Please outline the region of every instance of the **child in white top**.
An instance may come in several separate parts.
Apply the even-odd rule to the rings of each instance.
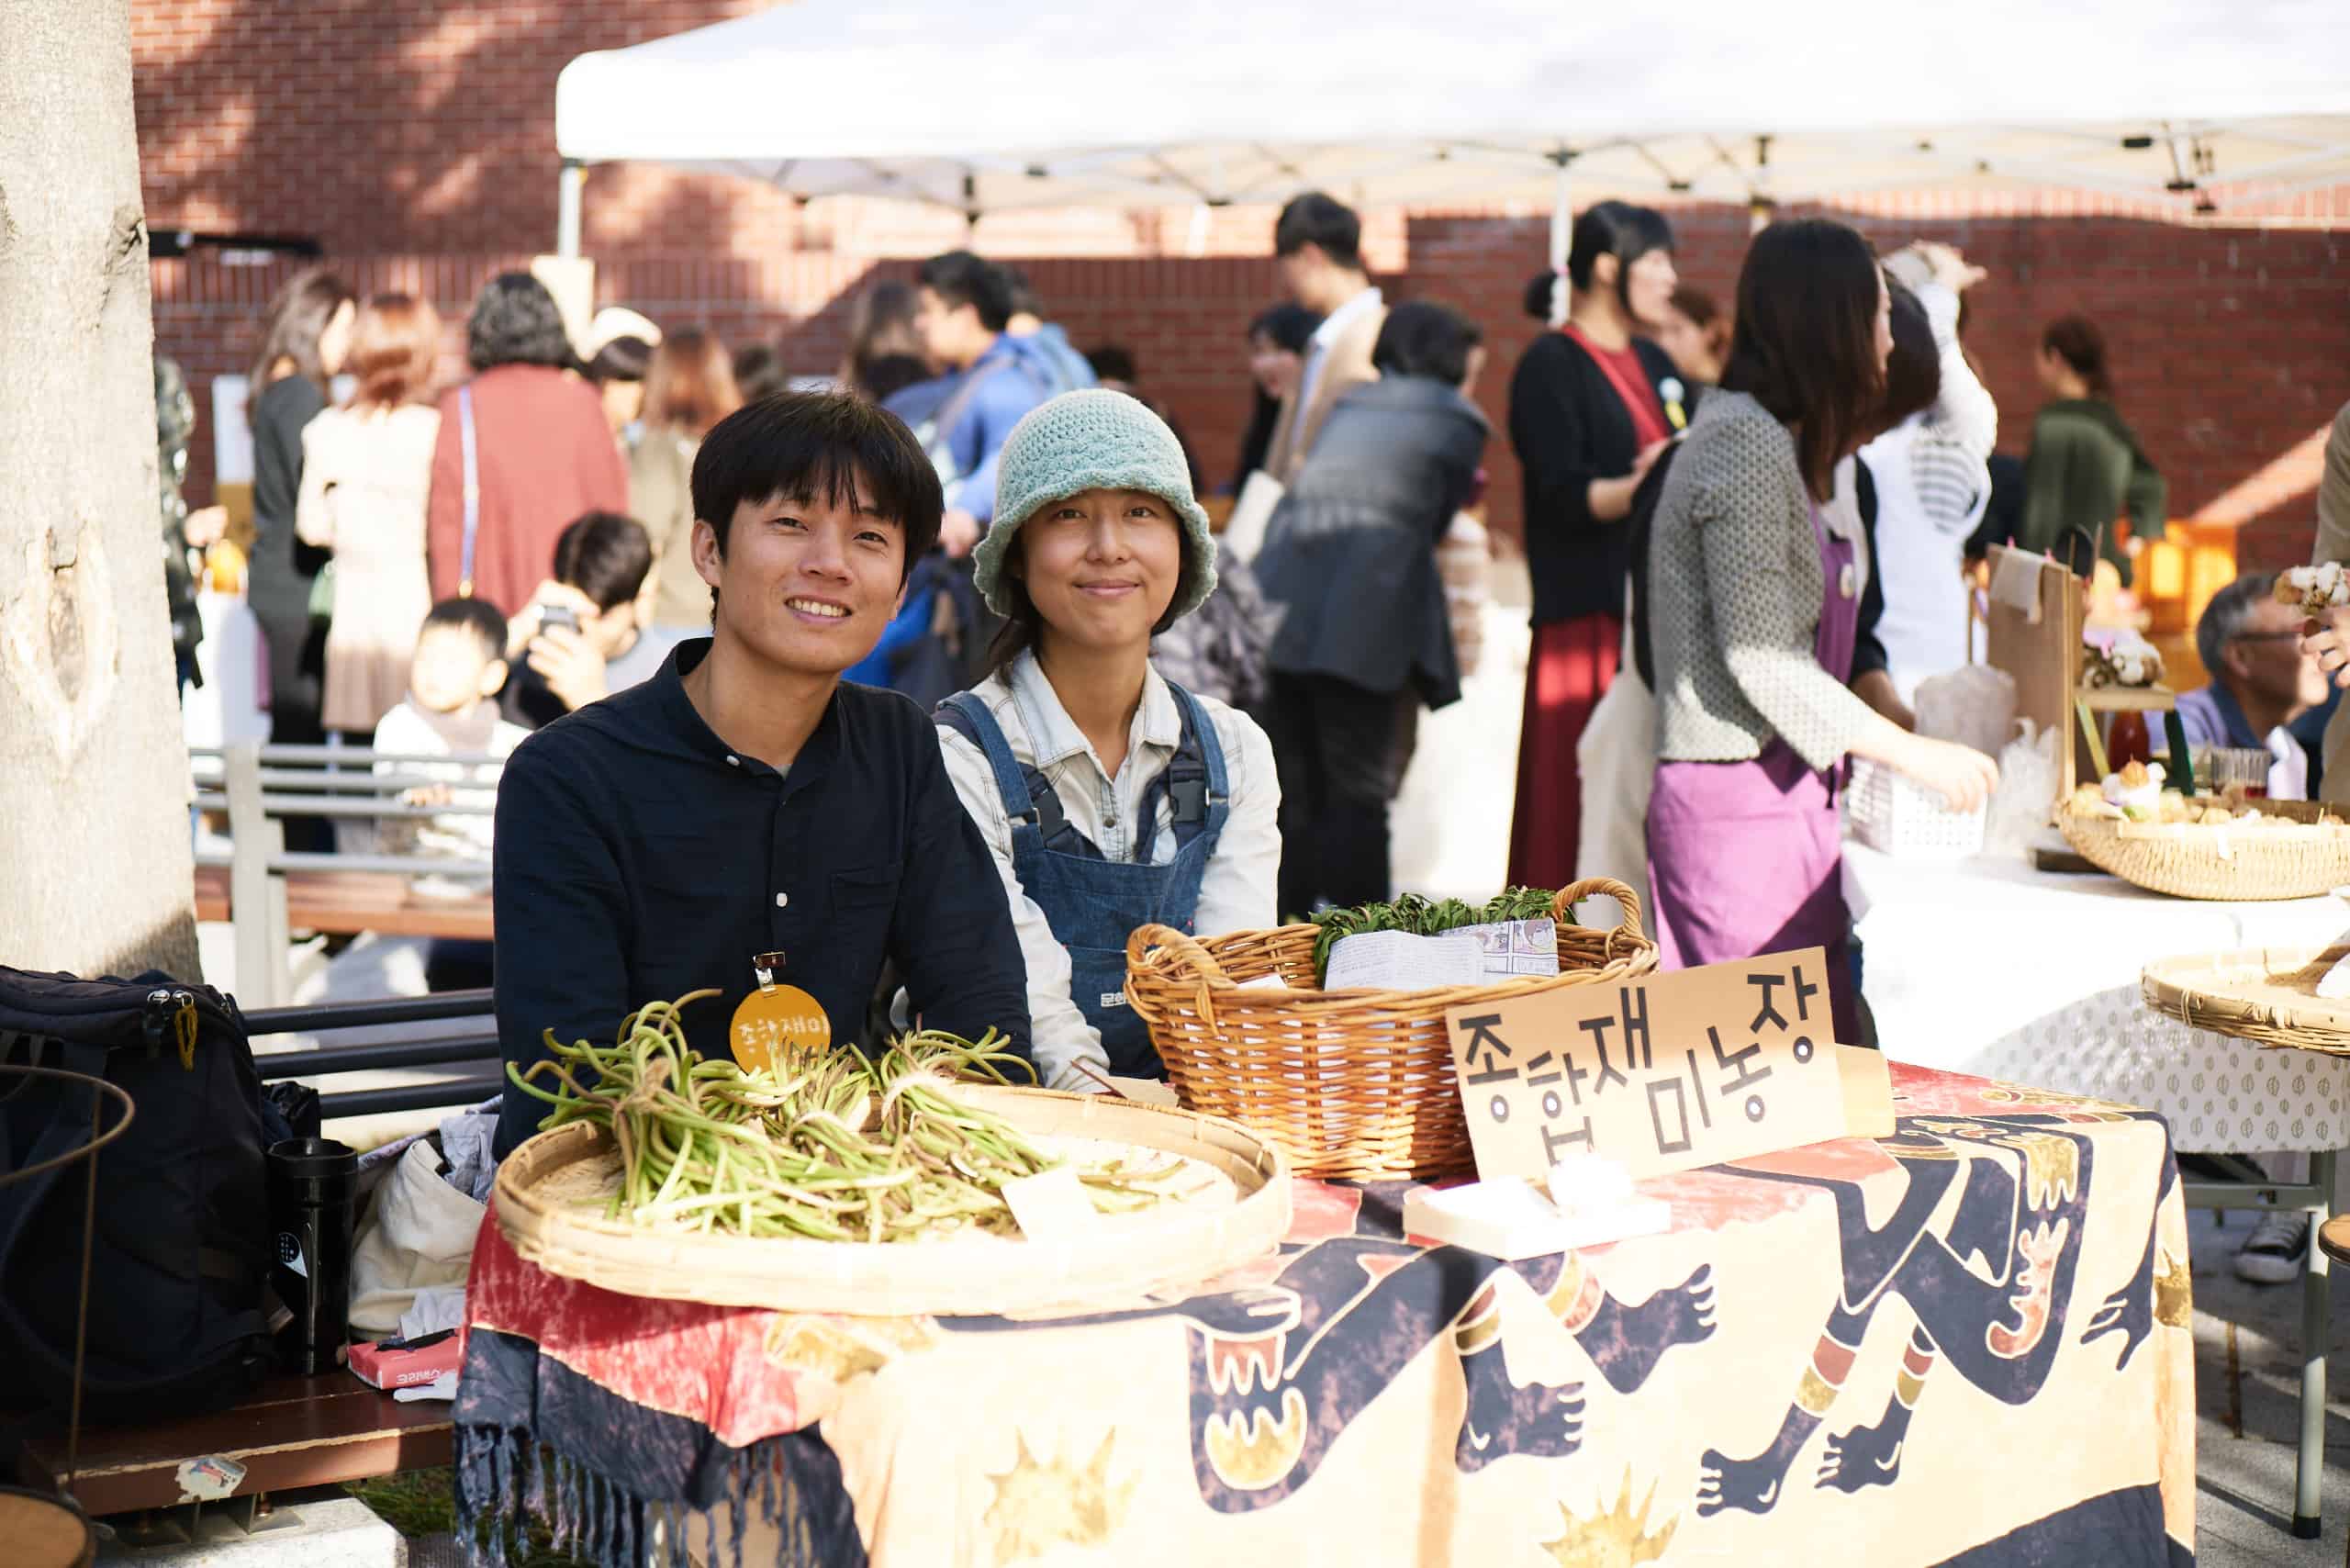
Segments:
[[[530,732],[501,718],[496,699],[509,673],[504,652],[509,627],[496,608],[482,599],[453,598],[431,608],[419,634],[405,699],[386,712],[375,730],[373,749],[399,760],[486,756],[491,762],[378,760],[376,773],[432,779],[404,793],[408,804],[468,808],[429,817],[392,819],[383,825],[385,853],[486,860],[491,856],[497,780],[504,759]],[[463,886],[469,892],[487,885],[487,879],[469,879]]]

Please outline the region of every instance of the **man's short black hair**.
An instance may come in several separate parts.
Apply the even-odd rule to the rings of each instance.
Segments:
[[[495,605],[478,598],[452,598],[431,605],[419,634],[437,628],[451,629],[471,633],[481,646],[486,660],[494,661],[504,659],[509,628],[503,615]]]
[[[644,528],[632,518],[608,511],[590,510],[568,524],[558,537],[554,552],[553,575],[555,580],[577,589],[602,610],[610,611],[636,599],[654,563],[650,539]]]
[[[968,303],[976,309],[980,324],[989,331],[1002,333],[1013,312],[1012,290],[1002,268],[967,250],[947,252],[923,263],[918,272],[918,283],[934,292],[951,309]]]
[[[1372,367],[1384,376],[1421,376],[1457,386],[1467,374],[1471,351],[1482,342],[1481,329],[1462,315],[1439,303],[1414,300],[1399,304],[1390,310],[1373,347]]]
[[[1278,218],[1275,234],[1275,254],[1284,257],[1293,254],[1309,243],[1317,246],[1332,263],[1343,267],[1360,268],[1360,221],[1355,211],[1324,193],[1315,191],[1299,196],[1284,206]]]
[[[822,499],[836,505],[850,502],[861,479],[877,516],[897,523],[903,538],[905,571],[930,551],[939,533],[944,504],[938,472],[908,427],[896,416],[850,393],[783,392],[747,405],[720,421],[701,442],[689,480],[696,518],[712,526],[722,556],[737,506],[778,498]]]

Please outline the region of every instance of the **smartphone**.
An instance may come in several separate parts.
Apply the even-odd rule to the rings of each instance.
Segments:
[[[571,606],[561,604],[550,604],[542,608],[541,631],[560,627],[575,634],[579,632],[579,622],[576,612]]]

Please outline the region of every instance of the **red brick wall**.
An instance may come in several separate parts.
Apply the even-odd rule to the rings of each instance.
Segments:
[[[757,0],[511,0],[495,6],[453,0],[141,0],[134,11],[135,92],[151,225],[311,234],[362,290],[396,286],[426,292],[451,322],[445,374],[456,374],[463,315],[483,277],[551,245],[555,218],[555,73],[579,51],[626,45],[757,8]],[[1885,246],[1920,233],[1955,240],[1994,274],[1975,298],[1969,342],[2003,409],[2001,448],[2020,452],[2040,395],[2031,367],[2040,324],[2066,309],[2087,308],[2108,330],[2124,411],[2169,477],[2177,516],[2220,503],[2325,423],[2350,390],[2350,206],[2337,194],[2293,210],[2342,227],[2189,228],[2073,197],[1874,199],[1861,224]],[[774,336],[794,372],[826,372],[837,362],[848,301],[867,277],[966,240],[955,215],[857,201],[794,202],[751,182],[610,166],[588,178],[586,246],[599,264],[599,302],[628,302],[666,321],[705,320],[733,340]],[[979,249],[1019,257],[1080,347],[1115,338],[1137,351],[1146,385],[1172,407],[1216,477],[1227,474],[1249,404],[1239,333],[1274,292],[1268,210],[1235,207],[1208,214],[1077,212],[999,215],[978,227]],[[1544,262],[1543,217],[1372,214],[1366,249],[1396,294],[1446,299],[1479,319],[1495,353],[1480,394],[1498,430],[1491,463],[1495,522],[1516,528],[1517,477],[1501,428],[1510,367],[1537,326],[1517,310],[1525,279]],[[187,365],[202,408],[211,375],[243,368],[259,311],[284,269],[229,267],[203,256],[155,265],[158,342]],[[1727,297],[1747,232],[1742,211],[1697,207],[1676,211],[1684,273]],[[2252,519],[2247,558],[2277,562],[2306,549],[2311,500],[2295,471],[2233,510]],[[192,462],[196,498],[209,494],[210,442],[201,435]]]

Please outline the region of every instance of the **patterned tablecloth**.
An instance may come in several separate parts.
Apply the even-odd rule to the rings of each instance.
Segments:
[[[469,1519],[542,1511],[578,1551],[608,1565],[638,1561],[648,1519],[711,1509],[754,1522],[757,1560],[826,1564],[1605,1564],[1830,1562],[1875,1565],[2173,1564],[2191,1562],[2194,1418],[2185,1216],[2162,1124],[2120,1107],[1896,1066],[1897,1135],[1841,1141],[1643,1183],[1673,1208],[1669,1234],[1515,1263],[1405,1239],[1397,1224],[1405,1185],[1297,1183],[1293,1232],[1279,1251],[1180,1298],[1126,1300],[1039,1319],[819,1317],[640,1300],[543,1274],[484,1226],[470,1282],[468,1346],[457,1407],[460,1501]],[[725,1560],[736,1532],[686,1519],[698,1555]]]
[[[1864,953],[1864,988],[1886,1055],[1898,1060],[2139,1105],[2164,1114],[2180,1148],[2217,1153],[2350,1148],[2350,1058],[2265,1048],[2184,1025],[2143,1004],[2140,976],[2149,963],[2166,958],[2268,946],[2323,946],[2350,927],[2350,905],[2335,898],[2236,903],[2167,898],[2105,875],[2044,875],[2014,859],[1986,857],[1949,865],[1904,861],[1848,843],[1845,878]]]

